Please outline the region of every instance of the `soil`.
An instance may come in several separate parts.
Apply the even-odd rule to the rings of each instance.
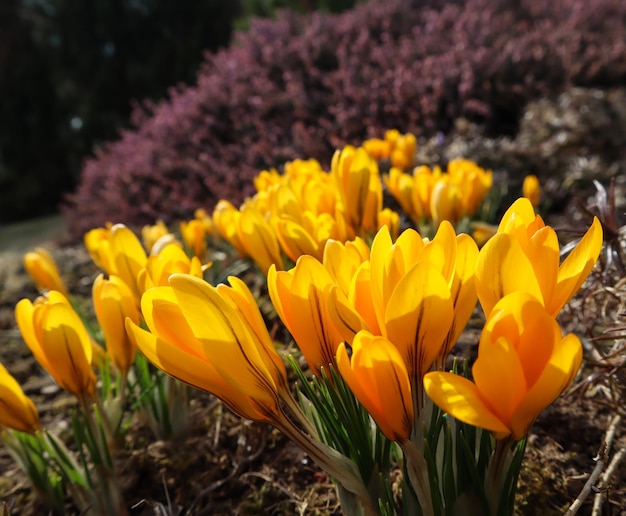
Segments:
[[[196,392],[190,401],[188,433],[173,440],[155,440],[146,423],[136,416],[129,426],[125,445],[116,454],[116,464],[130,514],[239,515],[342,515],[331,479],[311,462],[301,450],[268,425],[248,423],[234,416],[210,395]],[[516,512],[521,515],[541,513],[546,516],[563,514],[579,495],[595,467],[606,473],[612,460],[622,459],[626,449],[623,396],[626,385],[626,345],[620,331],[613,331],[609,340],[593,339],[625,324],[624,271],[604,258],[559,318],[564,330],[576,332],[584,338],[585,361],[571,389],[538,417],[531,431],[520,478]],[[441,162],[462,155],[494,169],[500,185],[506,185],[504,200],[518,195],[523,173],[538,172],[544,186],[546,221],[557,228],[584,228],[589,224],[575,199],[592,208],[597,201],[593,178],[608,186],[607,177],[617,176],[616,194],[618,215],[624,212],[624,198],[625,146],[615,142],[615,131],[626,139],[626,104],[624,91],[606,92],[574,89],[563,97],[530,105],[515,139],[488,138],[466,121],[460,121],[453,135],[420,143],[419,158],[422,163]],[[11,371],[38,406],[45,428],[64,434],[72,401],[43,373],[26,348],[16,328],[13,313],[14,304],[23,297],[34,299],[37,294],[21,267],[19,255],[3,254],[0,272],[0,361]],[[605,483],[601,476],[582,505],[579,514],[626,515],[626,459],[621,462]],[[69,288],[78,298],[88,299],[96,269],[82,246],[45,242],[59,263]],[[12,509],[11,514],[44,514],[34,499],[26,479],[4,448],[0,448],[0,499]],[[469,353],[476,342],[477,330],[470,327],[461,339]],[[621,235],[613,241],[618,254],[623,252]],[[585,119],[590,105],[597,111],[597,118]],[[601,496],[604,500],[594,514],[594,498]],[[604,446],[609,437],[612,423],[614,433],[611,447]],[[614,136],[603,143],[599,129]],[[610,116],[597,107],[599,97]],[[575,236],[562,231],[565,242]]]

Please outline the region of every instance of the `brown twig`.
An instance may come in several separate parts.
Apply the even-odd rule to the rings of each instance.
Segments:
[[[592,491],[597,490],[596,483],[601,475],[608,457],[608,453],[613,441],[617,427],[621,421],[621,416],[616,415],[612,420],[601,444],[597,455],[594,459],[596,462],[594,469],[577,497],[566,512],[564,516],[572,516],[576,514]],[[606,479],[610,478],[610,474]]]

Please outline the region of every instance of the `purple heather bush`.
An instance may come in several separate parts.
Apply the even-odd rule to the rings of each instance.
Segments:
[[[298,157],[313,157],[328,165],[334,149],[347,143],[358,143],[368,136],[381,136],[388,127],[425,136],[448,131],[459,116],[482,123],[491,134],[515,132],[524,104],[541,96],[554,96],[572,85],[606,87],[623,84],[626,79],[626,2],[615,0],[498,1],[494,0],[406,0],[367,3],[341,15],[314,14],[304,17],[285,12],[276,20],[255,20],[230,48],[207,57],[194,86],[172,88],[169,99],[156,104],[137,105],[132,118],[133,129],[121,132],[119,140],[102,146],[85,162],[77,192],[68,198],[65,211],[71,232],[79,238],[86,230],[110,221],[139,225],[162,219],[168,223],[190,216],[198,206],[210,210],[221,197],[237,204],[252,192],[252,178],[258,171]]]

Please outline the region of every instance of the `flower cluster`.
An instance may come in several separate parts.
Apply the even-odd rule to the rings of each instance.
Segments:
[[[40,363],[62,387],[76,395],[85,414],[84,425],[96,436],[100,422],[107,440],[95,447],[105,452],[126,409],[125,389],[142,399],[154,385],[137,394],[148,369],[145,360],[178,381],[213,394],[238,416],[275,426],[309,454],[337,483],[340,497],[349,513],[450,513],[459,498],[477,495],[484,514],[510,514],[525,438],[535,418],[571,384],[583,359],[580,339],[573,334],[563,335],[555,317],[588,277],[602,248],[602,227],[597,219],[563,262],[556,232],[537,215],[528,197],[513,202],[481,249],[472,237],[455,229],[454,223],[475,213],[491,186],[491,173],[464,159],[450,163],[447,172],[418,166],[411,176],[399,169],[411,167],[416,139],[391,131],[381,140],[370,140],[362,147],[347,147],[335,153],[328,172],[316,160],[287,162],[283,175],[274,170],[262,171],[255,179],[256,194],[238,208],[224,198],[210,217],[203,211],[178,226],[179,238],[162,223],[143,228],[144,243],[121,223],[88,231],[83,241],[94,261],[104,272],[93,281],[93,303],[104,349],[74,309],[52,258],[42,250],[27,256],[28,268],[39,286],[49,289],[37,301],[20,300],[15,312],[24,340]],[[227,241],[238,254],[252,259],[267,278],[268,294],[276,314],[295,341],[311,372],[308,376],[290,359],[301,382],[298,398],[294,397],[284,359],[269,333],[257,300],[243,279],[230,274],[226,282],[211,284],[206,277],[218,236]],[[479,302],[486,319],[471,373],[449,372],[449,355]],[[11,377],[0,370],[10,412],[0,411],[0,424],[21,432],[39,432],[36,410]],[[431,219],[436,228],[431,238],[413,228],[399,229],[399,215],[383,207],[383,185],[376,160],[385,158],[393,165],[384,182],[413,220]],[[104,379],[110,363],[118,374],[122,394],[115,403],[101,402],[96,372]],[[403,508],[398,509],[389,474],[394,459],[402,455]],[[485,437],[469,443],[463,425],[484,430]],[[484,443],[476,453],[462,454],[460,448]],[[459,477],[466,466],[476,472],[471,481]],[[104,513],[113,509],[97,499],[90,501]],[[114,488],[102,478],[95,486]]]
[[[463,219],[474,215],[491,189],[493,180],[491,171],[486,171],[469,160],[457,159],[450,162],[446,171],[442,172],[441,168],[437,166],[432,169],[426,166],[416,167],[411,175],[394,166],[384,178],[385,184],[405,212],[418,226],[423,225],[425,221],[432,221],[436,228],[443,219],[457,223]]]

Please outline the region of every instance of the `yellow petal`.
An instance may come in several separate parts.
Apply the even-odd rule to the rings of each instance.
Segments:
[[[15,310],[16,321],[25,343],[41,366],[50,372],[51,366],[42,348],[41,325],[35,326],[34,321],[36,308],[29,299],[22,299],[17,304]]]
[[[50,373],[61,387],[78,396],[85,394],[92,394],[95,387],[95,377],[91,368],[92,350],[91,340],[78,315],[68,306],[63,303],[54,303],[48,307],[43,323],[42,334],[42,348],[51,367]]]
[[[472,368],[472,374],[477,388],[480,392],[482,398],[489,407],[491,412],[495,414],[502,423],[509,425],[513,412],[523,398],[526,393],[526,382],[522,365],[514,347],[506,338],[499,338],[492,342],[481,341],[479,348],[479,354]]]
[[[249,207],[242,210],[239,220],[238,232],[239,238],[248,255],[252,257],[265,275],[270,267],[274,263],[278,269],[283,269],[283,263],[280,248],[277,237],[274,230],[263,216],[253,208]]]
[[[421,375],[430,367],[440,351],[453,321],[453,306],[447,282],[436,268],[429,262],[423,261],[416,264],[400,281],[390,298],[385,313],[385,335],[399,350],[404,359],[410,376]]]
[[[140,270],[146,267],[147,261],[147,255],[138,237],[128,228],[121,224],[116,224],[111,229],[111,251],[115,266],[115,275],[119,276],[129,287],[133,291],[138,304],[140,296],[140,293],[137,282],[137,278]]]
[[[381,337],[376,337],[366,332],[359,332],[355,338],[352,347],[352,356],[348,357],[346,346],[342,343],[337,350],[337,367],[351,390],[372,416],[385,435],[392,440],[400,440],[407,439],[411,432],[413,421],[413,405],[408,374],[399,352],[390,342]]]
[[[521,439],[527,432],[535,418],[557,398],[561,395],[566,388],[570,385],[579,369],[582,361],[582,346],[579,338],[572,334],[568,334],[555,347],[552,355],[541,375],[528,391],[524,399],[516,409],[512,417],[511,424],[514,439]]]
[[[465,423],[494,432],[497,438],[503,438],[510,435],[511,431],[498,417],[483,400],[477,386],[466,378],[450,373],[437,371],[426,373],[423,383],[426,392],[436,405],[453,417]]]
[[[196,339],[203,343],[206,357],[226,380],[238,389],[270,406],[275,405],[278,387],[274,369],[268,369],[266,362],[260,355],[262,351],[256,345],[255,338],[237,313],[221,295],[217,292],[216,288],[202,280],[189,275],[174,274],[169,280],[186,320]]]
[[[527,292],[543,302],[541,290],[532,264],[515,238],[505,233],[499,233],[490,239],[480,251],[476,265],[475,280],[478,297],[484,311],[488,315],[498,301],[508,293],[519,291]]]
[[[232,411],[241,416],[256,421],[268,421],[267,417],[258,409],[252,399],[235,389],[223,379],[207,359],[200,356],[191,356],[182,349],[155,335],[140,328],[129,320],[127,324],[127,330],[130,337],[141,352],[151,363],[171,376],[192,386],[213,394],[221,399]]]
[[[558,279],[554,294],[547,304],[547,309],[552,315],[556,316],[561,309],[578,290],[585,280],[593,268],[602,248],[603,240],[602,227],[598,219],[594,217],[594,221],[581,240],[560,266],[558,274]]]
[[[452,279],[450,288],[451,296],[454,307],[454,319],[443,352],[443,356],[447,355],[456,343],[460,335],[464,329],[475,308],[477,300],[477,295],[474,277],[478,255],[478,248],[476,242],[469,235],[464,234],[457,236],[457,244],[456,261],[454,269],[454,275]]]
[[[275,225],[277,237],[284,252],[294,263],[301,255],[311,255],[321,260],[321,252],[317,243],[307,231],[300,224],[293,220],[285,217],[276,220]]]
[[[557,235],[553,228],[546,226],[535,232],[528,241],[525,249],[525,253],[532,265],[542,293],[542,299],[547,302],[552,296],[556,285],[559,268],[560,253],[558,239]]]
[[[19,384],[11,374],[0,363],[0,427],[4,427],[25,432],[33,433],[39,429],[39,417],[38,412],[32,400],[25,395]]]

